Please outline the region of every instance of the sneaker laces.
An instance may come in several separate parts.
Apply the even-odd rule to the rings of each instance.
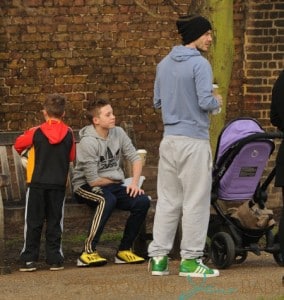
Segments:
[[[203,259],[196,259],[196,261],[199,265],[199,266],[203,267],[208,270],[209,270],[209,267],[205,265],[204,264],[202,260]]]
[[[214,269],[211,269],[202,262],[202,259],[196,259],[196,261],[198,265],[195,270],[195,272],[203,273],[207,273],[205,272],[210,271],[208,272],[212,271],[214,273],[215,272]]]

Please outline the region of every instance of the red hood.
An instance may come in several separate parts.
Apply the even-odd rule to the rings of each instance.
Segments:
[[[40,128],[44,134],[48,139],[51,145],[52,144],[57,144],[61,142],[64,138],[66,135],[68,131],[68,126],[62,122],[61,121],[53,120],[48,120],[48,121],[40,125]]]

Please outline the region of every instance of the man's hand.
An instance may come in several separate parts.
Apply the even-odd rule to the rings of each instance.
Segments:
[[[215,97],[219,103],[220,107],[222,106],[223,102],[222,96],[220,94],[216,94],[218,95],[215,95]]]

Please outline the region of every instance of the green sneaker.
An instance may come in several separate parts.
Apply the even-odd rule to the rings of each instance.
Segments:
[[[182,259],[180,264],[179,275],[180,276],[200,277],[214,277],[219,276],[219,271],[215,269],[211,269],[205,265],[203,264],[201,259]]]
[[[166,256],[161,256],[157,257],[152,257],[149,261],[149,271],[151,267],[151,274],[154,275],[158,275],[160,276],[165,275],[169,275],[168,262],[168,257]]]

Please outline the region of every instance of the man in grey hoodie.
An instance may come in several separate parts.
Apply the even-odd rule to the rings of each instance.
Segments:
[[[82,253],[77,261],[77,267],[100,266],[106,264],[107,260],[99,255],[96,250],[96,246],[103,231],[104,227],[114,208],[131,211],[126,223],[124,233],[115,258],[115,263],[143,263],[145,259],[132,252],[131,248],[133,243],[139,232],[141,226],[145,219],[148,209],[150,205],[149,198],[140,187],[139,182],[142,169],[142,162],[133,145],[129,137],[121,127],[115,126],[115,117],[111,106],[109,102],[105,100],[99,100],[91,103],[88,108],[87,117],[91,124],[83,128],[79,133],[80,137],[80,141],[77,148],[76,164],[73,177],[74,195],[78,202],[82,202],[96,209]],[[132,167],[133,177],[128,186],[124,185],[124,174],[121,168],[121,162],[123,156],[132,163]]]
[[[208,267],[203,264],[201,259],[205,245],[210,213],[210,198],[212,173],[212,158],[209,137],[209,114],[220,108],[222,101],[221,95],[213,96],[213,79],[211,65],[200,53],[208,51],[212,41],[212,28],[210,22],[202,16],[186,16],[180,18],[176,24],[183,41],[183,45],[173,47],[170,53],[158,64],[154,88],[154,108],[161,108],[164,131],[164,135],[159,148],[158,182],[157,186],[158,198],[153,230],[153,240],[150,244],[148,250],[152,275],[169,275],[168,254],[172,248],[175,234],[181,217],[182,219],[182,238],[180,248],[181,261],[179,269],[179,276],[204,277],[219,276],[219,271]]]

